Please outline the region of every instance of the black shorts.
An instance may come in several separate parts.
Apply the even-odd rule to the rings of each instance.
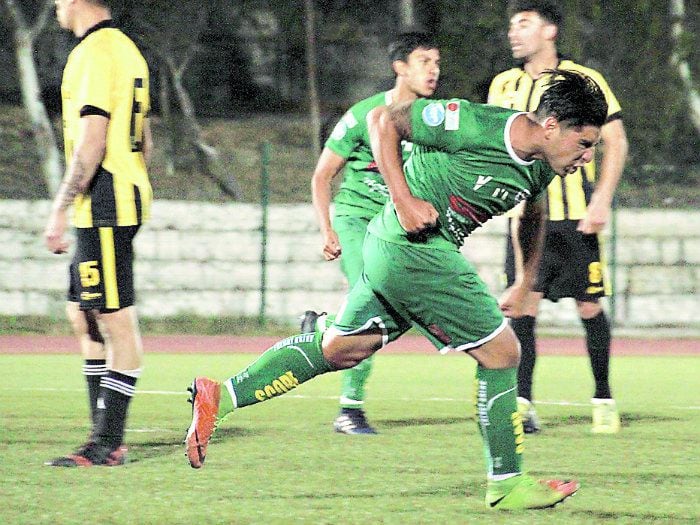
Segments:
[[[133,247],[132,242],[140,226],[77,228],[75,253],[69,269],[69,280],[68,301],[80,303],[80,310],[98,310],[103,313],[114,312],[134,304],[135,297],[133,281]]]
[[[547,221],[545,241],[542,258],[534,291],[543,293],[544,297],[555,302],[562,298],[570,297],[584,302],[596,302],[598,298],[606,295],[606,284],[604,278],[604,270],[600,255],[600,246],[597,234],[583,234],[576,230],[579,221],[566,220],[564,221]],[[509,233],[507,239],[505,270],[508,286],[514,282],[515,270],[513,248]]]

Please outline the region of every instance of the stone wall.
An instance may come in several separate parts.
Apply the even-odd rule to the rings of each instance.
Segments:
[[[161,317],[181,314],[247,316],[258,316],[261,303],[261,209],[252,204],[214,204],[176,201],[157,201],[154,206],[153,220],[137,235],[135,272],[140,316]],[[618,325],[629,327],[700,327],[700,211],[619,210],[617,217],[617,249],[615,314]],[[291,321],[308,308],[332,311],[338,307],[346,287],[338,262],[324,262],[320,254],[320,238],[310,204],[272,206],[269,210],[265,302],[267,316]],[[52,255],[43,246],[42,232],[49,208],[48,201],[22,201],[4,200],[0,205],[0,315],[62,315],[69,257]],[[467,243],[464,252],[478,267],[481,275],[494,292],[500,291],[505,221],[499,217],[477,231]],[[541,326],[568,327],[579,324],[571,299],[555,304],[543,301],[539,322]]]

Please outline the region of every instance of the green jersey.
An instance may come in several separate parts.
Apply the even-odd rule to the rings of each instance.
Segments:
[[[418,99],[413,103],[411,117],[413,149],[404,166],[406,181],[413,195],[431,203],[439,214],[437,232],[427,237],[426,245],[435,248],[453,250],[461,245],[470,233],[494,216],[503,214],[523,200],[533,200],[540,197],[556,174],[544,161],[526,161],[517,157],[510,142],[510,130],[512,122],[521,112],[459,100],[434,100]],[[393,205],[390,201],[381,213],[369,224],[368,229],[374,235],[387,241],[403,244],[412,244],[398,221]]]
[[[336,216],[360,216],[370,219],[380,211],[389,198],[388,189],[379,171],[372,155],[366,117],[373,108],[391,103],[391,96],[389,91],[376,94],[353,105],[338,122],[325,144],[329,149],[346,160],[343,181],[334,199]],[[405,161],[413,145],[409,143],[403,143],[404,159]]]

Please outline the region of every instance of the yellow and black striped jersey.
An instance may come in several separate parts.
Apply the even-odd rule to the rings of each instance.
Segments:
[[[110,19],[96,25],[89,30],[70,54],[63,74],[62,91],[64,143],[67,163],[71,162],[75,143],[79,138],[81,117],[92,114],[102,115],[109,118],[105,156],[87,191],[76,196],[74,203],[73,225],[80,228],[103,226],[128,226],[141,224],[149,218],[152,199],[152,192],[143,154],[143,124],[150,107],[148,65],[133,41],[114,26]]]
[[[595,162],[592,161],[578,171],[563,178],[558,176],[549,184],[547,192],[549,220],[578,220],[584,217],[589,200],[592,193],[595,180]],[[494,77],[489,88],[488,104],[524,111],[534,111],[551,75],[543,75],[534,80],[522,67],[516,67],[501,73]],[[601,74],[594,70],[580,65],[568,59],[561,59],[557,67],[561,69],[578,71],[592,78],[602,90],[608,104],[608,121],[621,117],[621,109],[619,103]]]

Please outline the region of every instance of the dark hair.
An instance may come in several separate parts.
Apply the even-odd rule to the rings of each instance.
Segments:
[[[408,61],[408,55],[415,50],[420,48],[429,49],[437,49],[438,47],[434,38],[427,33],[418,31],[413,31],[400,34],[389,46],[389,57],[392,63],[397,60]]]
[[[536,12],[541,17],[550,23],[559,27],[562,25],[563,17],[562,9],[557,2],[549,0],[510,0],[508,8],[508,16],[511,18],[518,13],[526,11]]]
[[[600,127],[606,122],[608,107],[604,94],[596,82],[588,76],[576,71],[556,69],[544,71],[552,76],[541,98],[535,114],[539,121],[549,116],[555,116],[559,121],[571,126],[578,126],[591,125]]]

